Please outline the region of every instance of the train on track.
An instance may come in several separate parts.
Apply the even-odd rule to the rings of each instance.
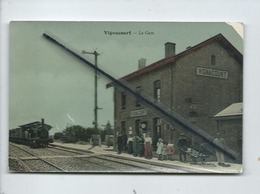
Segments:
[[[18,128],[10,129],[9,132],[9,141],[11,142],[28,145],[29,146],[32,148],[47,147],[49,143],[53,143],[53,139],[49,137],[49,130],[53,127],[49,125],[44,123],[44,119],[42,119],[41,122],[39,121],[34,122],[22,125],[21,124]]]

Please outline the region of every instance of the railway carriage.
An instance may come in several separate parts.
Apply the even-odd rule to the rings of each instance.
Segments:
[[[9,132],[9,140],[12,142],[24,144],[28,145],[33,148],[45,147],[49,145],[48,144],[53,142],[53,141],[49,136],[49,130],[53,127],[49,125],[44,123],[44,119],[43,118],[41,122],[38,121],[22,125],[19,126],[19,128],[11,129]]]

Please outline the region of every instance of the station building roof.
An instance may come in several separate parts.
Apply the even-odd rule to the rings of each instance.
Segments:
[[[241,102],[239,103],[234,103],[227,107],[226,108],[215,115],[214,116],[213,118],[220,119],[220,118],[229,117],[233,117],[242,116],[243,114],[243,103]]]
[[[207,46],[215,42],[218,42],[224,48],[233,55],[236,60],[240,63],[242,64],[243,60],[243,56],[226,38],[220,33],[215,36],[208,39],[184,51],[175,55],[165,58],[162,59],[143,68],[133,72],[119,79],[120,80],[130,81],[145,74],[166,66],[172,64],[182,58],[197,51],[198,50]],[[106,85],[108,89],[110,87],[114,84],[110,83]]]

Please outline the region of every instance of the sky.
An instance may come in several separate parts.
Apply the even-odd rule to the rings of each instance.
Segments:
[[[145,57],[147,65],[164,58],[164,45],[167,41],[176,43],[176,53],[182,52],[189,46],[193,46],[209,38],[221,33],[243,54],[243,45],[241,29],[242,24],[212,23],[172,23],[160,22],[156,23],[152,22],[147,23],[139,22],[49,22],[26,22],[18,21],[10,23],[10,55],[9,78],[9,128],[11,129],[23,124],[35,121],[40,121],[43,117],[46,123],[52,125],[51,134],[63,130],[68,125],[81,125],[85,127],[92,127],[94,118],[94,71],[74,57],[44,38],[42,34],[46,32],[53,34],[63,40],[69,45],[81,52],[83,50],[90,52],[96,51],[100,54],[98,57],[98,66],[116,78],[119,78],[132,72],[137,70],[138,66],[138,60]],[[111,82],[99,74],[98,85],[98,106],[101,108],[98,112],[98,123],[101,128],[109,121],[113,126],[113,88],[106,88],[106,84]],[[125,35],[109,35],[104,31],[121,32],[131,32],[131,34]],[[94,63],[94,55],[85,55],[90,62]]]

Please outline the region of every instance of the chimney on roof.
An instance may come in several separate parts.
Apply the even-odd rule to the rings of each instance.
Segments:
[[[176,44],[174,43],[168,42],[166,43],[165,44],[165,58],[172,56],[176,55],[175,54],[175,48]]]
[[[141,69],[145,67],[146,65],[146,59],[144,58],[142,58],[138,60],[138,69]]]

